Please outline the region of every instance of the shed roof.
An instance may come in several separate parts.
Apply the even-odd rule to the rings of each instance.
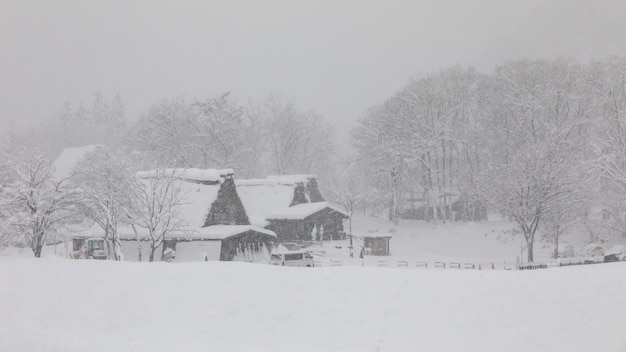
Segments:
[[[194,230],[189,237],[196,238],[224,239],[244,233],[250,231],[255,232],[272,237],[276,238],[276,234],[273,231],[262,228],[256,226],[248,225],[214,225]]]
[[[339,208],[327,202],[316,202],[314,203],[305,203],[294,205],[294,206],[279,210],[271,213],[266,216],[266,219],[271,220],[301,220],[306,218],[324,209],[329,209],[338,213],[346,217],[348,217],[347,213]]]

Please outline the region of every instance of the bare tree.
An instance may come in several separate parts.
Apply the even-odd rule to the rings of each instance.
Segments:
[[[100,147],[83,157],[75,167],[72,182],[83,190],[86,200],[82,203],[84,212],[102,228],[105,234],[105,238],[113,244],[113,254],[115,260],[123,260],[118,226],[123,223],[130,223],[134,204],[132,193],[134,185],[134,177],[130,170],[129,163],[122,153],[115,152],[105,147]]]
[[[83,197],[81,190],[69,187],[67,179],[56,180],[52,176],[51,164],[43,153],[22,149],[8,165],[11,182],[1,187],[0,194],[0,211],[8,216],[5,222],[4,230],[18,236],[23,236],[26,245],[31,248],[36,258],[40,256],[48,235],[64,223],[69,221],[79,213],[77,205]]]
[[[149,261],[154,261],[154,256],[155,252],[162,244],[166,236],[171,232],[184,230],[184,225],[179,208],[182,204],[184,195],[181,181],[182,169],[172,169],[160,168],[149,172],[142,172],[138,173],[138,184],[133,189],[137,204],[137,215],[132,220],[134,224],[147,230],[150,243],[150,252]]]
[[[626,234],[626,171],[626,59],[614,57],[592,63],[591,68],[593,91],[596,103],[595,110],[596,119],[592,122],[595,127],[590,151],[594,156],[593,165],[598,177],[595,191],[599,196],[599,205],[603,211],[603,220],[595,224],[611,232],[615,231],[619,233]]]
[[[390,200],[390,220],[397,219],[400,204],[405,194],[420,195],[423,200],[426,220],[436,222],[440,218],[444,223],[450,213],[455,189],[461,189],[461,193],[475,194],[475,185],[481,171],[477,133],[478,124],[473,117],[477,109],[477,84],[479,77],[473,69],[451,68],[440,72],[411,79],[404,89],[376,108],[370,109],[360,121],[354,135],[354,142],[361,164],[374,175],[384,181]],[[464,171],[468,171],[469,177],[463,180]]]
[[[146,114],[137,123],[131,144],[146,155],[150,164],[154,164],[158,162],[163,162],[176,167],[193,167],[197,166],[193,158],[195,152],[190,144],[193,132],[193,124],[196,114],[191,104],[186,103],[181,97],[176,99],[164,99],[153,105]]]
[[[194,105],[198,112],[197,116],[193,121],[192,145],[203,161],[202,167],[210,167],[225,168],[240,164],[244,154],[248,152],[245,143],[246,118],[244,109],[231,98],[229,93],[224,93],[217,97],[207,99]]]
[[[278,174],[322,172],[334,149],[333,135],[330,126],[324,121],[322,117],[313,111],[305,112],[298,111],[293,102],[283,102],[275,97],[271,97],[264,103],[264,108],[269,148],[269,164],[273,172]]]
[[[369,184],[372,189],[377,188],[383,191],[389,203],[389,211],[388,215],[389,221],[397,224],[400,212],[400,203],[407,189],[407,179],[410,171],[407,153],[407,147],[403,145],[395,130],[386,127],[391,123],[390,117],[384,107],[370,109],[364,117],[359,120],[359,124],[353,133],[353,143],[357,150],[357,163],[362,173],[369,175]]]
[[[492,139],[495,151],[489,173],[488,196],[492,205],[509,216],[520,226],[528,246],[528,262],[534,261],[533,246],[536,232],[541,222],[550,216],[555,217],[561,212],[561,205],[566,204],[576,186],[570,175],[575,171],[579,152],[583,146],[575,132],[586,123],[589,112],[589,96],[585,92],[585,77],[576,63],[567,60],[553,61],[536,60],[512,62],[498,68],[492,82],[490,109]]]
[[[370,191],[364,179],[357,169],[353,166],[347,168],[346,171],[332,181],[327,188],[330,194],[330,198],[341,205],[346,211],[349,217],[349,234],[352,235],[352,220],[355,213],[368,198]]]

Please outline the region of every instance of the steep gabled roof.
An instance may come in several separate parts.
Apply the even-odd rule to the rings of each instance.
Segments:
[[[213,204],[216,200],[223,183],[227,177],[232,177],[233,169],[218,170],[214,169],[167,169],[160,173],[169,176],[173,176],[177,178],[176,182],[180,188],[182,193],[182,200],[179,210],[183,221],[186,227],[193,229],[203,227]],[[148,184],[152,178],[156,177],[157,170],[139,172],[136,174],[137,178],[148,187]]]
[[[237,191],[245,208],[251,223],[257,226],[268,226],[270,220],[286,219],[301,220],[324,209],[329,209],[338,213],[347,218],[345,211],[323,200],[317,187],[316,175],[290,175],[286,176],[270,176],[266,179],[236,180]]]
[[[184,235],[188,238],[199,238],[220,239],[224,239],[244,233],[250,231],[260,233],[275,238],[276,234],[272,231],[258,227],[250,225],[214,225],[198,229],[193,232]]]
[[[52,165],[54,171],[53,178],[59,180],[67,178],[71,176],[77,164],[82,160],[85,155],[94,151],[98,148],[106,148],[105,146],[99,145],[89,145],[85,146],[72,148],[65,148],[57,158]]]
[[[296,182],[292,179],[284,178],[274,178],[270,179],[262,179],[236,180],[237,192],[243,204],[251,224],[262,227],[268,224],[266,216],[271,213],[283,209],[288,208],[293,200]]]
[[[304,203],[295,205],[291,207],[287,208],[268,214],[266,217],[267,220],[302,220],[324,209],[330,209],[342,215],[347,219],[348,217],[347,213],[339,208],[334,206],[327,202],[317,202],[313,203]]]

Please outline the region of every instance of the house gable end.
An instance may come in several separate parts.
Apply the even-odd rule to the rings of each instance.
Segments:
[[[232,175],[228,175],[224,179],[218,192],[217,199],[213,202],[204,222],[204,227],[215,225],[250,225],[250,223],[244,207],[237,193],[235,183]]]

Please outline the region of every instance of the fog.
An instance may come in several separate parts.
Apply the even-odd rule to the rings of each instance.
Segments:
[[[262,99],[273,93],[295,101],[304,109],[313,109],[338,126],[339,137],[344,140],[356,120],[367,108],[380,103],[400,89],[412,75],[435,71],[453,64],[470,65],[486,73],[496,65],[513,59],[567,56],[582,60],[626,53],[626,23],[620,18],[626,11],[624,1],[559,0],[505,1],[498,0],[462,1],[314,1],[304,2],[282,1],[109,1],[91,2],[64,0],[51,2],[41,1],[1,0],[0,8],[0,133],[12,128],[21,129],[54,114],[66,100],[75,105],[82,101],[89,103],[97,89],[109,97],[119,93],[125,105],[127,119],[132,123],[155,101],[164,97],[206,98],[228,90],[241,101]]]

